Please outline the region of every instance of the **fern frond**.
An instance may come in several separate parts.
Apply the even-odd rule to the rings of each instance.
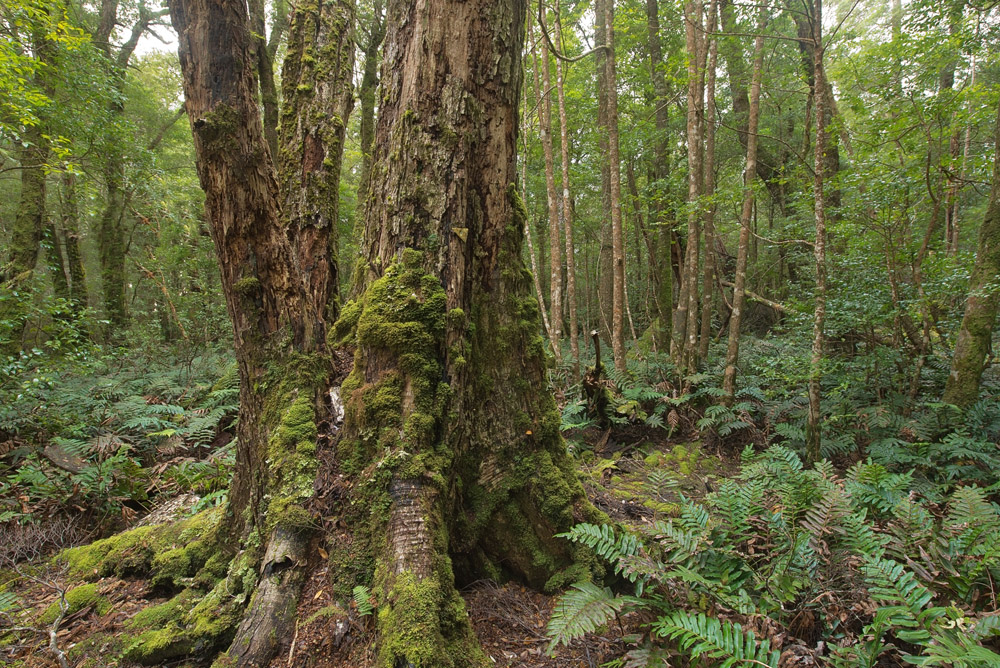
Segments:
[[[558,644],[565,644],[574,639],[592,632],[615,617],[629,599],[614,595],[609,588],[602,588],[591,583],[583,582],[573,585],[557,602],[547,627],[547,633],[551,639],[547,650],[550,654]]]
[[[734,666],[766,666],[770,668],[777,668],[780,655],[778,650],[771,650],[769,640],[758,642],[752,631],[744,631],[738,623],[722,622],[703,613],[694,614],[684,611],[676,611],[670,615],[662,618],[653,623],[653,628],[657,635],[676,641],[681,650],[689,652],[693,660],[702,657],[721,660],[720,667],[727,668]]]

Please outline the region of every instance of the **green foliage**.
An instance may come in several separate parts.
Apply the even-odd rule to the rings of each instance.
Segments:
[[[683,653],[728,665],[777,665],[778,652],[764,639],[742,629],[738,621],[765,615],[786,636],[799,632],[795,622],[805,614],[816,620],[810,631],[834,643],[836,665],[873,665],[888,651],[916,665],[988,665],[993,653],[980,643],[999,626],[991,615],[996,605],[992,583],[1000,574],[1000,514],[981,487],[962,486],[949,495],[943,515],[915,494],[916,477],[891,472],[870,460],[855,464],[842,478],[825,459],[808,469],[793,449],[774,445],[763,452],[745,449],[741,471],[700,503],[683,498],[678,516],[641,528],[641,538],[608,526],[580,525],[562,536],[590,547],[613,565],[615,572],[636,585],[636,598],[615,596],[592,585],[569,593],[558,624],[549,630],[554,642],[562,642],[610,620],[609,604],[620,615],[644,609],[653,611],[649,640],[654,648],[666,641]],[[839,610],[873,609],[863,629],[844,627]],[[980,637],[963,631],[983,623]],[[586,610],[585,622],[575,619]]]
[[[22,445],[6,452],[0,462],[0,521],[32,521],[68,502],[96,514],[99,521],[114,519],[126,504],[146,503],[150,491],[193,491],[203,496],[201,507],[218,504],[223,500],[233,466],[233,449],[222,436],[232,427],[237,411],[235,377],[227,374],[217,383],[224,370],[224,358],[209,356],[182,367],[169,358],[157,366],[136,358],[132,368],[105,358],[73,359],[58,363],[38,355],[34,365],[24,365],[0,384],[0,406],[0,429]]]
[[[705,658],[721,660],[720,668],[728,668],[732,666],[766,666],[770,668],[777,668],[780,655],[779,651],[770,649],[770,643],[766,640],[758,643],[752,631],[744,631],[738,623],[724,622],[701,613],[693,614],[683,611],[677,611],[656,621],[653,625],[653,629],[657,635],[675,641],[682,651],[689,652],[692,659]]]

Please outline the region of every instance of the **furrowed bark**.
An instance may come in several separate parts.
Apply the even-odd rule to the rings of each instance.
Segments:
[[[488,661],[477,646],[455,584],[491,574],[515,576],[535,586],[557,587],[580,574],[568,549],[552,538],[553,532],[592,512],[571,474],[558,433],[558,416],[544,387],[545,367],[537,304],[521,254],[525,213],[515,188],[515,156],[525,3],[519,0],[417,3],[411,0],[396,0],[389,5],[383,74],[383,91],[363,246],[365,287],[358,301],[345,306],[339,328],[350,327],[357,345],[354,369],[343,385],[348,407],[337,459],[359,480],[374,480],[357,493],[382,512],[366,514],[357,530],[371,537],[372,589],[377,600],[378,664],[384,666],[481,666]]]
[[[338,235],[340,169],[348,120],[354,104],[351,82],[354,46],[352,36],[354,17],[354,0],[307,0],[296,5],[291,18],[289,40],[282,74],[284,105],[280,130],[279,178],[283,197],[283,214],[293,236],[298,266],[316,322],[312,325],[317,339],[324,339],[324,323],[335,321],[339,308]]]
[[[227,662],[240,666],[266,665],[287,628],[305,565],[304,550],[311,533],[312,517],[304,506],[311,496],[316,467],[317,416],[331,371],[316,323],[322,321],[307,295],[287,229],[280,216],[279,187],[262,128],[257,102],[257,59],[245,3],[236,0],[172,0],[170,14],[179,38],[179,51],[186,103],[198,159],[198,175],[206,195],[206,214],[219,261],[222,286],[234,330],[236,355],[241,382],[236,469],[222,535],[234,536],[243,548],[230,566],[230,578],[240,589],[256,582],[255,591],[242,591],[252,601],[233,641]],[[231,595],[220,598],[216,617],[238,620],[239,607]],[[223,643],[232,635],[224,623],[210,642]]]

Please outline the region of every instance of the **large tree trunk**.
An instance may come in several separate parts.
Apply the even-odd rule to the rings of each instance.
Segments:
[[[280,214],[279,188],[257,107],[256,56],[245,3],[238,0],[173,0],[169,7],[177,34],[188,114],[193,131],[200,182],[206,194],[206,212],[219,261],[222,286],[234,330],[236,355],[241,382],[236,465],[222,536],[233,536],[241,551],[230,567],[230,575],[197,604],[218,621],[196,643],[210,648],[231,639],[240,612],[239,592],[252,601],[229,651],[230,662],[243,666],[266,664],[292,619],[305,561],[304,553],[313,523],[305,505],[312,495],[316,468],[317,416],[328,412],[322,402],[332,370],[317,323],[322,321],[306,291],[304,277],[297,272],[296,250]],[[176,655],[192,651],[177,641],[167,651]]]
[[[986,359],[990,352],[992,335],[995,324],[1000,294],[995,288],[996,278],[1000,273],[1000,106],[998,106],[994,140],[994,159],[992,183],[986,214],[980,230],[975,264],[970,279],[969,289],[964,316],[956,341],[950,372],[943,397],[944,402],[963,407],[973,404],[978,397],[980,382]]]
[[[747,130],[747,155],[744,173],[744,186],[733,293],[732,312],[730,317],[728,342],[723,385],[723,402],[727,405],[732,405],[735,396],[736,378],[740,339],[740,330],[745,300],[747,261],[749,248],[751,219],[754,201],[753,185],[757,170],[757,132],[759,116],[759,105],[763,64],[764,28],[766,24],[766,10],[762,6],[759,13],[757,32],[755,39],[754,56]]]
[[[378,602],[379,666],[484,666],[454,584],[487,574],[516,576],[537,587],[557,587],[583,574],[553,533],[592,513],[573,474],[558,432],[558,414],[546,388],[538,312],[521,251],[524,211],[514,187],[517,110],[525,4],[520,1],[470,0],[421,3],[401,0],[390,4],[383,73],[384,91],[378,126],[371,203],[365,226],[366,291],[357,303],[346,306],[341,326],[353,324],[357,348],[354,369],[342,387],[348,406],[338,457],[355,476],[382,460],[385,473],[359,493],[382,513],[365,513],[358,529],[370,535],[370,553],[352,558],[375,565],[373,589]]]
[[[265,665],[291,622],[309,551],[305,549],[316,520],[308,505],[317,471],[317,450],[327,454],[324,479],[346,480],[336,504],[320,513],[331,529],[330,578],[339,596],[359,583],[370,587],[377,606],[377,663],[382,666],[485,666],[454,583],[510,575],[538,587],[556,588],[589,575],[578,549],[553,537],[578,522],[602,519],[586,501],[559,435],[559,415],[545,385],[545,360],[537,308],[520,252],[525,214],[513,184],[525,4],[519,1],[396,1],[389,7],[381,105],[362,250],[359,298],[346,305],[330,339],[355,344],[354,369],[340,388],[347,408],[334,453],[323,450],[333,434],[323,430],[331,363],[311,323],[316,320],[278,209],[280,196],[255,104],[255,64],[245,5],[237,0],[171,0],[171,14],[180,38],[181,65],[206,205],[235,336],[241,381],[238,461],[225,528],[244,538],[229,574],[198,606],[219,608],[214,629],[227,625],[239,595],[251,601],[223,665]],[[233,636],[231,627],[201,644],[218,644]]]

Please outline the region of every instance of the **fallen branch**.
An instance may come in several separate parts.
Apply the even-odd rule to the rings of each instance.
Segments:
[[[763,304],[772,308],[773,309],[782,313],[787,313],[787,308],[783,305],[761,296],[749,290],[744,291],[746,297],[752,300]],[[726,287],[735,287],[732,282],[724,280],[720,280],[720,284]]]

